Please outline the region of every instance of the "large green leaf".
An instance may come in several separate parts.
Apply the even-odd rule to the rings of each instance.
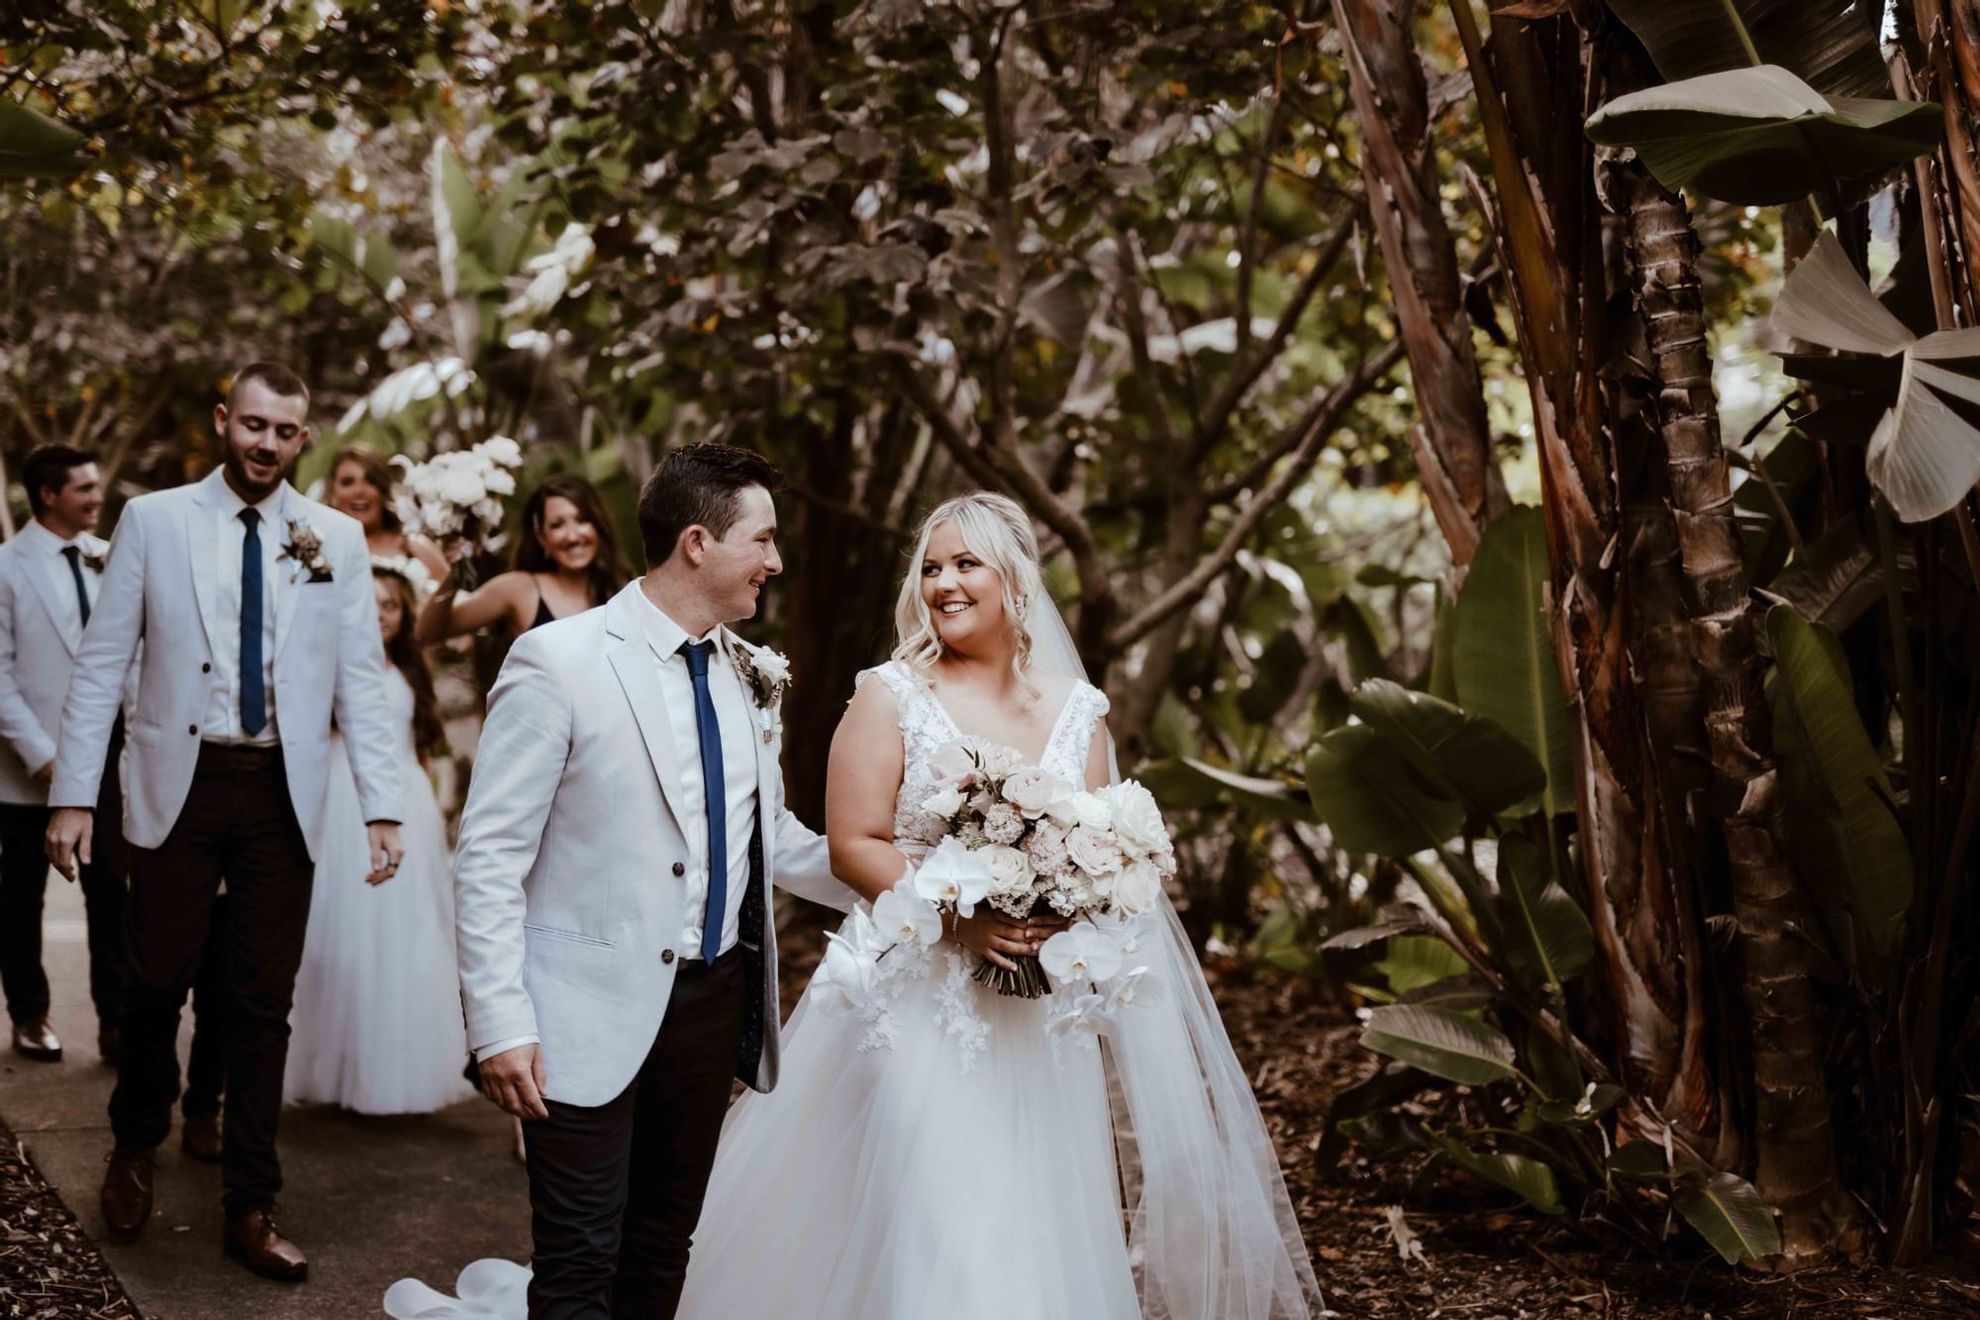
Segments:
[[[1780,204],[1894,168],[1937,146],[1943,127],[1940,106],[1926,102],[1825,97],[1785,68],[1767,65],[1712,73],[1627,94],[1604,105],[1587,121],[1588,136],[1602,145],[1634,148],[1657,180],[1672,190],[1688,188],[1739,205]]]
[[[1980,404],[1980,329],[1945,330],[1917,337],[1871,293],[1833,233],[1824,232],[1785,282],[1771,322],[1777,332],[1861,358],[1843,357],[1838,362],[1896,360],[1900,366],[1895,398],[1871,435],[1865,464],[1868,475],[1903,521],[1924,521],[1954,508],[1980,478],[1980,430],[1961,413]]]
[[[1781,1238],[1773,1211],[1750,1184],[1733,1174],[1720,1172],[1713,1175],[1701,1186],[1682,1189],[1673,1197],[1678,1211],[1729,1264],[1776,1255],[1781,1251]]]
[[[1297,783],[1244,774],[1189,757],[1176,757],[1145,766],[1137,776],[1157,797],[1176,805],[1199,806],[1220,800],[1229,800],[1241,807],[1281,819],[1311,821],[1312,813]]]
[[[1479,1085],[1518,1077],[1512,1042],[1497,1030],[1469,1016],[1425,1005],[1393,1005],[1373,1009],[1360,1038],[1362,1046],[1458,1084]]]
[[[1366,725],[1351,725],[1329,732],[1313,744],[1307,759],[1307,789],[1313,809],[1329,828],[1339,846],[1349,853],[1406,856],[1435,846],[1457,834],[1464,824],[1464,809],[1459,803],[1435,795],[1412,771],[1400,750],[1379,731]]]
[[[1543,852],[1523,836],[1508,835],[1500,840],[1497,872],[1503,928],[1513,945],[1514,962],[1533,979],[1548,985],[1562,985],[1584,969],[1593,957],[1593,936],[1589,920],[1577,903],[1552,878]]]
[[[66,178],[80,172],[89,163],[77,153],[85,140],[83,134],[17,102],[0,99],[0,178]]]
[[[1535,758],[1518,739],[1488,719],[1469,714],[1450,703],[1382,678],[1363,683],[1350,700],[1352,713],[1393,741],[1414,770],[1444,795],[1461,800],[1482,816],[1500,813],[1538,792],[1545,785],[1545,774]]]
[[[1574,797],[1573,727],[1563,696],[1543,601],[1549,572],[1545,527],[1539,509],[1518,505],[1495,519],[1485,531],[1456,608],[1455,673],[1459,704],[1467,711],[1491,720],[1516,737],[1538,760],[1545,774],[1545,806],[1550,817],[1572,809]]]
[[[1469,968],[1462,958],[1441,938],[1422,935],[1409,935],[1390,939],[1384,958],[1370,965],[1369,970],[1380,976],[1389,994],[1398,998],[1417,990],[1462,976]]]
[[[1551,1166],[1523,1155],[1472,1151],[1452,1136],[1441,1136],[1440,1145],[1445,1155],[1455,1163],[1478,1177],[1514,1192],[1542,1214],[1558,1215],[1566,1212],[1560,1198],[1556,1178]]]
[[[1792,606],[1775,606],[1767,615],[1767,632],[1776,667],[1774,702],[1787,705],[1823,800],[1806,806],[1833,822],[1849,887],[1848,902],[1870,950],[1882,960],[1895,950],[1913,893],[1913,863],[1906,837],[1891,808],[1891,789],[1885,768],[1856,713],[1847,664],[1832,634],[1805,619]]]
[[[1858,0],[1731,0],[1740,24],[1737,28],[1728,13],[1728,0],[1608,0],[1609,7],[1638,36],[1667,82],[1764,62],[1785,67],[1824,93],[1847,96],[1875,96],[1889,91],[1889,75],[1877,48],[1882,5]],[[1742,27],[1753,45],[1751,52],[1739,36]]]

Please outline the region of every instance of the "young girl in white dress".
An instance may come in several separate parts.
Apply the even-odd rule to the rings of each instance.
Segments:
[[[1173,909],[1166,902],[1126,930],[1157,991],[1119,1013],[1100,1038],[1047,1031],[1054,1001],[1003,997],[971,976],[977,964],[1035,953],[1059,923],[1011,920],[985,906],[963,921],[948,916],[930,956],[891,977],[884,1015],[828,1009],[815,979],[785,1028],[780,1081],[772,1093],[747,1092],[729,1113],[697,1230],[679,1317],[695,1320],[1306,1320],[1324,1308],[1266,1130]],[[1113,777],[1106,697],[1079,677],[1079,659],[1043,586],[1030,519],[1008,498],[979,492],[941,504],[924,523],[896,613],[900,643],[891,662],[866,672],[834,739],[828,781],[828,832],[835,875],[870,901],[896,886],[931,849],[920,804],[935,792],[940,754],[967,737],[998,743],[1070,783],[1097,789]],[[434,1319],[522,1315],[525,1269],[484,1259],[461,1275],[459,1302],[409,1279],[386,1295],[388,1315]]]
[[[399,747],[405,854],[395,875],[374,887],[363,882],[370,869],[366,829],[341,736],[332,738],[333,761],[303,957],[295,988],[285,1092],[292,1102],[334,1104],[365,1115],[432,1113],[474,1095],[459,1066],[466,1049],[455,967],[450,868],[443,824],[423,759],[440,735],[430,673],[413,640],[411,624],[422,589],[430,590],[430,576],[411,558],[373,556],[372,567],[380,627],[388,662],[386,687],[396,726],[404,731]]]

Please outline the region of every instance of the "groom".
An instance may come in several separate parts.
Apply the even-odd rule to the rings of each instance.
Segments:
[[[785,681],[782,657],[747,646],[721,625],[753,616],[763,584],[783,567],[775,545],[777,469],[749,450],[707,442],[671,451],[644,485],[637,508],[649,572],[600,608],[523,634],[511,651],[491,694],[456,856],[456,922],[468,1032],[488,1096],[526,1123],[534,1241],[531,1320],[673,1317],[733,1077],[766,1092],[776,1083],[779,1021],[772,883],[844,910],[854,897],[830,876],[825,842],[782,806],[778,709]]]
[[[126,678],[135,666],[137,694],[128,728],[123,819],[130,860],[121,1066],[109,1109],[114,1140],[100,1199],[111,1232],[136,1234],[153,1208],[153,1151],[166,1135],[179,1082],[176,1042],[179,1014],[210,938],[218,939],[225,1003],[224,1249],[257,1273],[286,1282],[304,1279],[308,1262],[271,1218],[282,1175],[274,1144],[282,1101],[291,999],[304,938],[328,774],[333,713],[348,750],[380,880],[395,870],[400,853],[395,748],[366,542],[356,521],[301,496],[285,480],[309,438],[307,388],[288,367],[258,362],[240,369],[213,417],[224,464],[201,483],[145,495],[126,505],[66,697],[50,795],[47,858],[67,875],[90,864],[95,835],[116,830],[92,815]],[[229,918],[213,930],[214,901],[224,878]]]

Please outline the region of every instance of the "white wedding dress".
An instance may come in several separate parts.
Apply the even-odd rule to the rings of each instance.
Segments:
[[[1306,1320],[1317,1292],[1258,1112],[1233,1058],[1228,1063],[1242,1099],[1225,1089],[1206,1104],[1189,1083],[1214,1049],[1230,1055],[1219,1025],[1214,1046],[1157,1028],[1158,1041],[1121,1047],[1108,1063],[1092,1036],[1054,1036],[1045,1028],[1049,1002],[1002,997],[972,980],[963,954],[946,941],[886,983],[890,997],[882,1013],[832,1011],[806,991],[784,1029],[781,1077],[773,1093],[746,1092],[729,1112],[694,1242],[680,1320]],[[897,799],[898,847],[913,859],[930,849],[913,836],[917,805],[933,792],[935,752],[962,736],[930,688],[897,661],[860,675],[884,681],[899,705],[905,769]],[[526,1269],[484,1259],[462,1273],[457,1301],[409,1279],[386,1295],[386,1313],[401,1320],[522,1319]],[[1046,748],[1043,768],[1083,785],[1089,746],[1108,699],[1083,681],[1068,699]],[[1195,983],[1169,987],[1171,1023],[1209,1000],[1199,970],[1186,954],[1163,974]],[[1137,1120],[1161,1145],[1136,1144]],[[1151,961],[1172,956],[1149,939]]]
[[[412,740],[413,693],[402,672],[388,664],[386,688],[395,728],[401,730],[398,773],[404,790],[403,859],[394,877],[375,887],[363,882],[371,867],[367,832],[343,738],[333,735],[322,843],[317,861],[303,955],[295,986],[284,1094],[290,1102],[325,1103],[376,1115],[430,1113],[474,1095],[460,1068],[467,1054],[455,963],[451,875],[442,818]]]

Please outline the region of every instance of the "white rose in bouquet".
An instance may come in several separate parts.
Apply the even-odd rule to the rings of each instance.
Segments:
[[[1106,800],[1091,792],[1081,791],[1073,795],[1070,804],[1070,813],[1075,824],[1094,832],[1109,833],[1114,829],[1113,812]]]
[[[1138,916],[1154,910],[1161,897],[1161,874],[1153,863],[1144,859],[1136,859],[1127,864],[1114,879],[1112,896],[1116,905],[1127,915]]]
[[[965,804],[965,796],[954,782],[940,785],[937,791],[922,801],[921,810],[935,816],[950,820],[961,811]]]
[[[1104,790],[1112,810],[1113,826],[1116,836],[1130,851],[1149,856],[1169,851],[1171,845],[1167,828],[1159,807],[1151,793],[1137,781],[1130,779]]]
[[[1017,848],[991,843],[978,851],[978,855],[988,867],[991,875],[991,893],[1007,895],[1028,892],[1033,883],[1034,874],[1027,856]]]
[[[1121,870],[1125,860],[1119,847],[1105,834],[1080,824],[1067,835],[1066,844],[1067,851],[1075,865],[1092,877],[1110,876]]]
[[[1066,781],[1036,766],[1025,766],[1012,772],[1003,782],[1002,794],[1006,801],[1017,807],[1025,816],[1034,820],[1048,813],[1054,805],[1070,802],[1074,789]]]

